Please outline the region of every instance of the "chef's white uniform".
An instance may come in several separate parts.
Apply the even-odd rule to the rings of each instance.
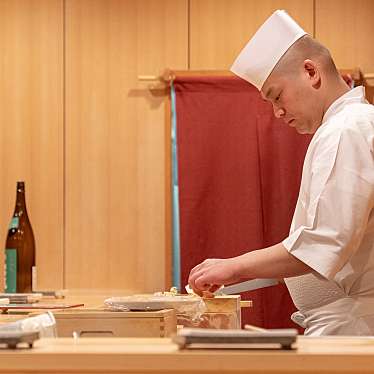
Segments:
[[[314,269],[314,273],[286,279],[286,284],[298,311],[291,317],[304,327],[306,335],[374,335],[374,134],[374,107],[365,101],[363,87],[357,87],[337,99],[326,112],[321,125],[316,132],[309,146],[304,163],[301,187],[289,235],[282,243],[290,253]]]

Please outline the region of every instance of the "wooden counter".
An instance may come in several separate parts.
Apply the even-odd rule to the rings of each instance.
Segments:
[[[308,373],[374,373],[374,338],[348,338],[334,337],[321,339],[300,337],[298,341],[298,349],[293,351],[267,350],[212,350],[178,351],[177,347],[167,338],[83,338],[75,340],[71,338],[46,339],[36,342],[33,349],[20,349],[13,351],[4,349],[0,349],[0,371],[16,373],[135,373],[178,373],[182,374],[193,373]]]
[[[50,306],[77,304],[83,304],[85,306],[63,310],[52,310],[55,316],[57,325],[57,332],[59,337],[71,337],[75,334],[93,337],[105,336],[120,337],[170,337],[177,331],[177,324],[188,327],[193,327],[237,329],[241,327],[241,300],[240,295],[227,295],[204,299],[206,310],[202,315],[200,322],[192,321],[190,314],[178,313],[177,316],[170,310],[138,312],[109,312],[104,306],[104,301],[111,295],[102,293],[85,291],[81,293],[77,292],[69,292],[64,299],[56,299],[52,297],[46,297],[34,305],[42,304]],[[35,309],[21,310],[11,309],[5,314],[0,315],[0,324],[9,322],[46,312],[46,309]],[[251,301],[247,301],[242,304],[248,307],[252,305]]]

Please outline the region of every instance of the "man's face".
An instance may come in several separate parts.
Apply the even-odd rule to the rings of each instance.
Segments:
[[[294,75],[288,75],[278,76],[271,74],[265,83],[261,90],[261,94],[264,100],[268,101],[272,104],[275,117],[282,119],[288,125],[295,128],[298,133],[303,134],[313,134],[317,129],[321,123],[322,116],[320,110],[318,110],[316,93],[301,73],[300,76]]]

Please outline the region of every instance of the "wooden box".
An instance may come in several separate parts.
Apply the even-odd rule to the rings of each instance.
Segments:
[[[53,312],[56,320],[58,337],[70,337],[74,336],[87,337],[168,337],[175,333],[177,325],[175,311],[171,309],[167,309],[158,311],[139,311],[117,312],[101,310],[96,310],[79,309]]]
[[[240,302],[241,298],[240,295],[227,295],[223,296],[217,296],[213,298],[205,298],[204,301],[207,309],[206,310],[198,321],[192,321],[189,315],[177,314],[177,321],[178,325],[182,325],[185,327],[189,327],[231,329],[241,329],[241,306]]]

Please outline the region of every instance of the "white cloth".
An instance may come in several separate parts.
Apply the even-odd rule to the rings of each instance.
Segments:
[[[288,49],[299,39],[307,33],[283,10],[277,10],[268,18],[246,45],[237,57],[230,70],[235,74],[254,85],[260,90],[268,77],[278,62]]]
[[[374,107],[365,101],[363,87],[357,87],[336,100],[325,113],[322,123],[316,132],[309,146],[304,162],[301,186],[289,236],[282,243],[290,253],[314,269],[316,273],[285,279],[286,283],[295,304],[300,311],[292,317],[306,327],[305,335],[324,335],[328,334],[361,335],[374,334],[374,157]]]

